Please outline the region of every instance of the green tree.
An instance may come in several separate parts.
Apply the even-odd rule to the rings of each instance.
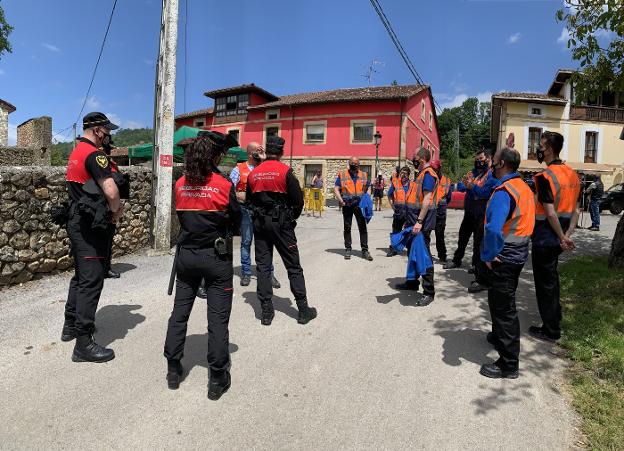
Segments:
[[[6,21],[4,11],[1,5],[0,8],[0,58],[3,53],[7,52],[12,53],[12,48],[8,39],[9,34],[13,31],[13,27],[9,25]]]
[[[562,9],[557,12],[557,18],[560,22],[564,22],[569,33],[568,46],[571,50],[573,59],[579,62],[582,70],[573,77],[578,100],[593,98],[603,91],[624,92],[624,2],[620,0],[565,0],[566,9]],[[609,261],[609,267],[624,267],[624,214],[618,223],[612,243]]]
[[[577,98],[581,100],[590,98],[605,90],[617,92],[624,92],[624,2],[620,0],[565,0],[565,8],[557,11],[557,20],[565,23],[569,34],[567,45],[571,50],[573,59],[579,62],[582,72],[575,74],[574,79]]]

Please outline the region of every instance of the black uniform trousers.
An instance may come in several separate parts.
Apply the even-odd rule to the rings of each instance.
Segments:
[[[392,227],[392,234],[397,233],[402,231],[404,227],[406,220],[404,216],[393,216]]]
[[[488,301],[492,322],[492,330],[496,343],[495,347],[500,356],[498,361],[500,368],[513,371],[518,370],[520,346],[520,327],[515,299],[515,295],[520,274],[524,265],[520,264],[502,263],[494,262],[488,278],[492,281],[488,291]]]
[[[67,224],[67,230],[71,243],[72,254],[74,259],[75,273],[70,282],[69,291],[65,309],[65,319],[67,323],[74,324],[77,336],[92,333],[99,299],[103,288],[105,273],[105,264],[107,253],[108,236],[106,230],[100,229],[93,229],[89,220],[78,214],[72,213]]]
[[[111,223],[108,228],[107,232],[108,234],[107,253],[107,257],[105,261],[105,274],[111,270],[112,251],[113,243],[113,239],[116,233],[116,224]]]
[[[560,290],[558,268],[558,258],[562,251],[561,246],[552,246],[544,247],[532,246],[532,262],[538,308],[543,323],[542,327],[545,334],[554,339],[559,339],[561,335],[561,327],[562,313],[560,301]]]
[[[233,263],[231,254],[226,256],[218,256],[213,248],[205,249],[180,248],[175,269],[177,273],[175,301],[169,321],[164,349],[164,356],[168,359],[180,360],[183,356],[188,322],[200,283],[204,280],[207,296],[208,348],[207,359],[211,376],[216,377],[222,377],[230,365],[229,342],[229,331],[228,327],[232,305],[233,287]]]
[[[435,295],[434,278],[434,270],[433,265],[427,269],[426,274],[420,277],[422,280],[423,290],[423,294],[433,296]],[[427,250],[431,258],[430,246],[431,236],[431,230],[426,231],[421,231]],[[413,280],[415,290],[418,290],[420,285],[418,278],[414,282]]]
[[[468,244],[474,229],[472,217],[470,210],[470,208],[464,210],[464,213],[462,221],[460,225],[457,249],[456,250],[453,257],[453,262],[458,265],[462,262]],[[474,245],[473,250],[474,252]]]
[[[352,249],[352,242],[351,231],[353,216],[355,216],[360,236],[360,243],[362,251],[368,251],[368,237],[366,221],[358,204],[350,206],[344,205],[342,209],[344,224],[344,241],[346,249]]]
[[[445,241],[445,233],[447,214],[447,205],[443,205],[437,207],[436,214],[436,224],[435,228],[436,248],[437,254],[439,259],[445,260],[447,256],[447,251]]]
[[[294,227],[294,221],[280,225],[280,221],[274,221],[271,216],[263,215],[254,216],[254,231],[255,253],[257,272],[257,297],[261,302],[271,301],[273,294],[273,289],[271,281],[273,262],[273,253],[274,247],[279,254],[287,271],[291,291],[296,300],[307,300],[307,295],[303,270],[300,263],[300,259]]]

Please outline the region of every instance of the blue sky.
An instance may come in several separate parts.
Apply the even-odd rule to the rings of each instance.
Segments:
[[[179,44],[178,48],[176,113],[209,107],[212,101],[202,95],[206,90],[252,82],[277,95],[367,85],[362,75],[372,60],[382,61],[372,79],[372,85],[386,85],[395,80],[402,84],[412,83],[413,79],[396,51],[368,0],[180,0]],[[558,68],[576,67],[562,39],[563,26],[555,21],[555,11],[563,5],[561,0],[379,0],[423,80],[431,85],[436,99],[441,106],[455,106],[470,95],[488,100],[491,93],[503,90],[545,92]],[[57,132],[70,126],[76,119],[85,95],[113,0],[0,0],[9,22],[15,29],[10,37],[14,52],[0,58],[0,97],[16,106],[18,110],[10,116],[11,134],[14,140],[14,127],[29,118],[44,115],[53,116],[53,130]],[[161,1],[157,0],[118,0],[118,5],[99,69],[85,111],[98,110],[107,113],[123,127],[132,128],[152,125],[154,66],[157,52]],[[189,7],[186,78],[184,60],[185,2]],[[57,139],[70,138],[71,129]],[[187,96],[183,95],[185,77]]]

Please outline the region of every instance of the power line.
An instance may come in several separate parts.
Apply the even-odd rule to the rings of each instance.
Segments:
[[[77,124],[83,112],[95,78],[100,61],[107,38],[109,32],[113,17],[117,2],[117,0],[114,0],[112,8],[106,30],[100,49],[98,57],[92,74],[88,89],[83,102],[82,106],[75,122],[73,125]]]
[[[425,83],[415,67],[401,43],[392,26],[389,20],[385,14],[378,0],[369,0],[377,13],[392,41],[411,74],[419,84],[424,85]],[[441,111],[443,110],[432,95],[433,101],[436,107]]]

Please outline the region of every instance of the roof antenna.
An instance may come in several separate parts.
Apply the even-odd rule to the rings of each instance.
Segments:
[[[377,60],[373,59],[367,69],[365,74],[360,75],[367,80],[368,84],[369,88],[370,87],[372,80],[373,74],[381,72],[375,68],[379,67],[381,68],[385,67],[385,63]]]

